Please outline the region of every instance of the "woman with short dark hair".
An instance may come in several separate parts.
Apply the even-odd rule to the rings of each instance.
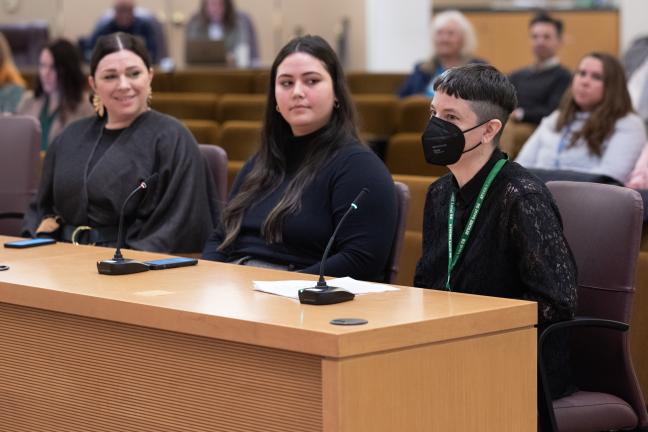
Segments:
[[[450,69],[442,74],[434,83],[435,93],[430,106],[431,117],[422,136],[423,152],[428,163],[445,166],[451,172],[431,184],[427,192],[424,210],[422,255],[416,267],[414,286],[473,294],[522,299],[537,302],[538,321],[540,329],[554,322],[572,319],[575,313],[577,293],[576,264],[563,233],[559,211],[547,187],[536,177],[502,153],[498,146],[502,131],[517,103],[515,89],[506,76],[491,66],[473,64]],[[571,392],[567,352],[563,340],[554,339],[545,351],[551,395],[557,397]]]

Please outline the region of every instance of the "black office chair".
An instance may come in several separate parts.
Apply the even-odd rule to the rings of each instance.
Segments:
[[[227,173],[228,155],[222,147],[216,145],[204,144],[199,144],[199,148],[202,155],[206,162],[215,185],[218,200],[223,206],[227,200]]]

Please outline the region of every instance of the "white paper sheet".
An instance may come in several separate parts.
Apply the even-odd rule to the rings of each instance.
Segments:
[[[312,281],[294,280],[284,280],[282,281],[254,281],[254,289],[260,291],[273,294],[296,299],[298,298],[298,291],[303,288],[313,287],[316,283]],[[393,291],[398,291],[398,288],[388,285],[355,280],[350,277],[345,277],[328,280],[327,285],[343,288],[351,292],[356,295]]]

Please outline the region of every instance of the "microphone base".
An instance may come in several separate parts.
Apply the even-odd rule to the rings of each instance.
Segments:
[[[100,274],[111,275],[121,275],[132,274],[147,271],[149,270],[148,266],[141,262],[129,259],[113,259],[109,260],[97,261],[97,269]]]
[[[354,294],[342,288],[327,286],[322,287],[318,286],[301,289],[299,292],[299,300],[301,304],[322,305],[335,304],[353,300],[355,296]]]

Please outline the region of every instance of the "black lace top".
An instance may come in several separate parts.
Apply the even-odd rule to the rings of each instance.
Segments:
[[[538,318],[540,325],[573,318],[576,306],[576,265],[563,233],[559,212],[548,190],[543,183],[515,162],[507,162],[491,185],[466,246],[451,274],[451,286],[453,291],[534,301],[538,302]],[[422,257],[417,265],[414,282],[417,287],[445,289],[448,257],[448,211],[451,192],[456,194],[456,209],[453,242],[455,250],[481,187],[492,166],[505,155],[496,149],[487,164],[460,190],[452,174],[445,175],[429,187],[424,213]],[[563,340],[547,346],[546,356],[552,394],[556,396],[566,391],[568,376],[568,359]]]
[[[454,291],[535,301],[539,304],[539,322],[544,323],[573,318],[576,302],[576,270],[574,260],[563,234],[559,212],[547,188],[537,179],[515,162],[507,162],[491,185],[466,246],[452,273],[451,286]],[[425,203],[423,233],[423,253],[416,269],[414,285],[418,287],[444,289],[447,272],[448,250],[448,210],[451,191],[456,193],[456,210],[453,242],[455,249],[481,187],[492,166],[505,155],[496,149],[491,158],[476,176],[460,189],[450,173],[430,186]]]

